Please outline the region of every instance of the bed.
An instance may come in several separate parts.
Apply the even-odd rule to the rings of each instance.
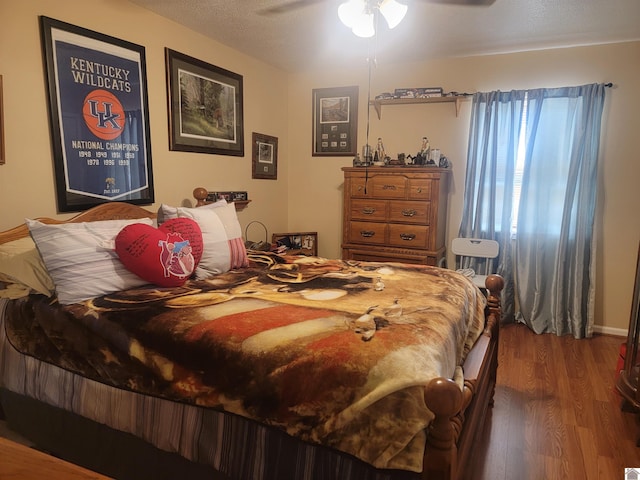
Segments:
[[[110,283],[107,293],[91,290],[82,275],[110,276],[85,262],[62,274],[53,266],[46,242],[55,248],[58,262],[81,254],[81,248],[58,243],[95,233],[103,224],[115,221],[144,227],[145,234],[155,229],[158,215],[166,222],[167,210],[152,211],[117,202],[97,206],[66,221],[43,219],[0,233],[0,276],[4,265],[20,263],[41,271],[23,284],[4,271],[5,298],[0,300],[0,403],[10,426],[53,454],[115,478],[349,479],[450,479],[471,477],[475,456],[483,453],[479,440],[495,387],[502,279],[498,276],[488,278],[486,295],[454,271],[421,265],[357,262],[241,250],[237,219],[220,217],[230,255],[226,268],[170,286],[151,285],[144,279],[122,286]],[[204,260],[208,246],[204,207],[180,210],[202,229]],[[9,247],[31,241],[35,239],[39,249],[13,254]],[[138,236],[127,244],[128,251],[140,247]],[[43,265],[53,278],[41,278]],[[58,297],[50,294],[53,281]]]

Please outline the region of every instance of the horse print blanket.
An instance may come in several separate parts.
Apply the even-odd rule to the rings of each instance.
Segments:
[[[7,336],[17,350],[98,381],[124,389],[237,414],[284,431],[304,441],[324,445],[355,456],[377,467],[421,472],[427,427],[434,416],[424,404],[423,388],[433,377],[459,378],[462,361],[484,328],[485,297],[469,280],[454,271],[421,265],[356,262],[309,257],[282,256],[252,252],[250,266],[173,288],[141,287],[61,307],[55,300],[38,294],[10,301],[6,311]]]

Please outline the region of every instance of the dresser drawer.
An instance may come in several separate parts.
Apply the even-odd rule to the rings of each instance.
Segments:
[[[389,224],[389,245],[406,247],[407,248],[427,248],[429,233],[429,226]]]
[[[432,193],[432,180],[428,178],[410,178],[409,181],[409,198],[419,200],[426,200],[431,199]]]
[[[407,190],[407,178],[403,176],[381,175],[370,176],[366,183],[364,177],[353,178],[351,184],[351,197],[362,197],[386,199],[397,198],[402,199],[406,198]],[[366,184],[366,194],[365,191],[365,182]]]
[[[369,185],[372,189],[373,198],[405,198],[407,189],[407,179],[402,176],[380,175],[374,177],[370,180]]]
[[[349,242],[353,243],[368,244],[374,244],[381,245],[385,244],[387,224],[381,223],[351,221],[350,223],[349,238]]]
[[[374,221],[385,221],[387,217],[387,208],[388,202],[384,200],[362,199],[353,199],[351,203],[351,219],[355,220]]]
[[[426,201],[421,202],[415,201],[390,201],[390,211],[389,220],[392,222],[397,222],[418,224],[425,225],[429,224],[430,202]]]

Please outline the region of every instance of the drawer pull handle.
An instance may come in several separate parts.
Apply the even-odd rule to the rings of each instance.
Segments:
[[[396,186],[394,185],[383,185],[382,188],[384,190],[396,190]]]
[[[366,207],[362,209],[361,212],[366,215],[371,215],[375,213],[375,208],[371,207]]]
[[[422,188],[420,187],[418,187],[417,190],[418,193],[422,193]]]
[[[415,239],[416,235],[414,234],[401,233],[400,236],[401,239],[407,241],[411,241]]]
[[[373,231],[361,231],[360,234],[362,237],[367,238],[373,237],[375,234],[375,232]]]
[[[417,213],[417,211],[413,209],[406,209],[401,211],[402,215],[406,217],[412,217],[416,215]]]

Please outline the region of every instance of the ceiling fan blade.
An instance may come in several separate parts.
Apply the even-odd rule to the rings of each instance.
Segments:
[[[425,0],[430,3],[447,4],[454,5],[477,6],[489,6],[496,2],[494,0]]]
[[[274,15],[286,13],[291,11],[310,6],[317,3],[320,3],[324,0],[289,0],[272,6],[261,9],[256,13],[263,15]],[[473,6],[488,6],[493,4],[497,0],[422,0],[430,3]]]
[[[274,15],[286,13],[298,9],[310,6],[314,4],[322,2],[324,0],[289,0],[272,6],[261,9],[256,13],[263,15]],[[472,6],[490,6],[497,0],[422,0],[431,3],[457,5]]]
[[[291,0],[259,10],[258,13],[264,15],[280,14],[284,13],[301,8],[307,7],[312,5],[316,3],[319,3],[324,0]]]

